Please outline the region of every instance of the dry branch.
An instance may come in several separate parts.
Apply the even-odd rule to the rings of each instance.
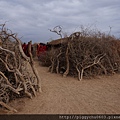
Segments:
[[[33,61],[32,56],[28,57],[24,54],[23,49],[22,51],[21,41],[18,39],[16,34],[13,34],[11,30],[5,28],[5,24],[3,24],[1,25],[0,38],[0,105],[6,108],[15,112],[17,111],[13,108],[7,105],[7,104],[10,100],[25,96],[27,95],[27,96],[31,98],[34,96],[36,96],[36,91],[41,91],[41,85],[40,78],[34,65]],[[28,52],[31,54],[31,51]]]
[[[1,105],[6,108],[10,111],[13,112],[17,112],[17,110],[13,108],[1,101],[0,100],[0,105]]]
[[[62,67],[63,68],[66,70],[64,72],[60,72],[66,77],[68,75],[70,75],[77,76],[79,80],[82,80],[84,76],[87,77],[91,76],[95,76],[104,74],[107,75],[115,73],[119,73],[120,69],[120,40],[114,37],[114,36],[107,35],[104,33],[99,32],[101,31],[89,30],[88,28],[84,29],[84,27],[81,27],[81,31],[80,32],[76,32],[72,34],[67,38],[55,40],[50,45],[52,46],[52,50],[54,47],[54,50],[51,55],[51,51],[53,50],[48,51],[49,56],[49,60],[47,61],[51,61],[50,70],[51,72],[55,72],[58,73]],[[63,53],[59,56],[59,60],[58,57],[56,57],[61,51],[58,50],[61,49]],[[66,41],[60,44],[60,41],[64,41],[62,40]],[[52,30],[55,31],[57,30]]]
[[[54,32],[58,34],[58,36],[59,34],[62,39],[62,27],[61,26],[57,26],[52,29],[54,30],[48,29],[52,32]]]

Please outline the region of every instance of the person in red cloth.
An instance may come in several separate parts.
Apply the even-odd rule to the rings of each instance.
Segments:
[[[26,53],[27,45],[25,42],[22,46],[22,48],[24,52],[25,53]]]
[[[46,45],[43,43],[39,43],[37,46],[37,56],[39,60],[44,54],[45,56],[45,53],[47,49]]]
[[[44,45],[43,48],[43,52],[45,52],[47,48],[46,49],[46,45]]]

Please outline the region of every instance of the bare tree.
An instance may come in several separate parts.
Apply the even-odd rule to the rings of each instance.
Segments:
[[[62,27],[61,26],[57,26],[52,29],[54,30],[48,29],[52,32],[53,32],[57,33],[60,37],[61,39],[62,37]]]

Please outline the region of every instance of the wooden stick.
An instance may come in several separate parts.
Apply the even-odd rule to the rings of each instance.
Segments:
[[[5,103],[1,101],[0,100],[0,105],[1,105],[7,109],[13,112],[19,112],[17,110],[11,107]]]

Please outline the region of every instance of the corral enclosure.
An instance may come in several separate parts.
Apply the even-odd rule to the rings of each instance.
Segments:
[[[43,65],[48,66],[49,66],[49,71],[52,72],[59,73],[63,73],[63,76],[71,75],[72,76],[77,76],[79,80],[82,80],[84,76],[85,77],[89,78],[92,77],[99,75],[108,75],[120,72],[120,40],[113,36],[109,34],[102,33],[99,31],[90,30],[86,30],[82,29],[80,32],[76,32],[72,34],[68,37],[67,38],[63,38],[49,42],[48,45],[51,46],[51,50],[46,53],[46,56],[43,57],[43,61],[42,60]],[[45,59],[47,60],[44,61],[44,58]]]
[[[21,41],[18,39],[16,34],[13,34],[11,30],[5,28],[5,24],[1,24],[0,37],[0,106],[4,107],[12,111],[16,112],[17,111],[13,108],[7,105],[11,100],[15,100],[16,98],[27,97],[31,98],[34,96],[36,96],[36,91],[37,91],[41,90],[40,81],[40,79],[34,66],[34,65],[33,61],[31,57],[27,57],[22,50]]]
[[[108,75],[116,73],[120,73],[120,40],[113,36],[109,35],[107,35],[98,31],[91,31],[82,29],[80,32],[76,32],[65,38],[60,38],[59,40],[55,40],[48,43],[48,46],[50,46],[50,48],[40,59],[43,65],[49,67],[49,71],[54,73],[61,74],[65,77],[69,75],[70,76],[78,77],[78,80],[81,80],[85,78],[90,78],[99,75]],[[18,39],[16,34],[13,34],[11,30],[5,28],[5,24],[1,24],[0,39],[0,108],[4,107],[12,111],[16,112],[16,110],[8,105],[9,102],[17,98],[26,97],[33,98],[31,97],[36,96],[36,92],[40,90],[41,90],[40,79],[36,69],[35,69],[33,60],[25,55],[22,49],[21,45],[21,41]]]

